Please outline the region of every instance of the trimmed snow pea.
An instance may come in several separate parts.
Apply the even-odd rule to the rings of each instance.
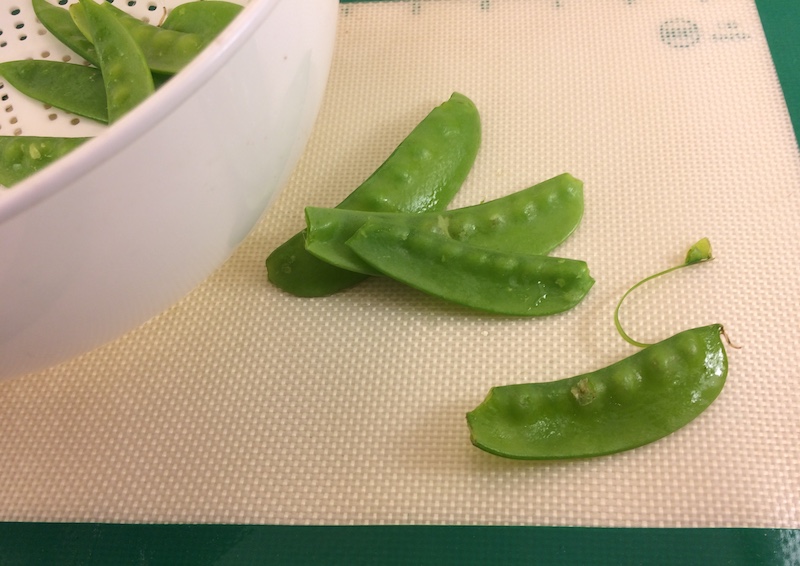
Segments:
[[[369,219],[401,223],[412,230],[434,232],[469,245],[503,252],[539,255],[547,254],[566,239],[577,227],[583,215],[583,182],[566,173],[528,188],[482,204],[446,211],[415,214],[366,212],[331,208],[306,207],[306,249],[321,259],[338,267],[371,275],[379,275],[377,271],[359,257],[346,243]]]
[[[715,324],[684,331],[656,344],[646,344],[633,340],[622,330],[618,315],[622,301],[632,291],[644,283],[674,270],[711,259],[711,247],[707,239],[702,239],[690,249],[683,264],[643,279],[625,293],[615,309],[614,318],[619,333],[628,342],[644,349],[603,369],[561,380],[494,387],[482,403],[466,415],[472,443],[477,447],[495,455],[516,459],[561,459],[601,456],[635,448],[653,442],[678,430],[696,418],[711,405],[723,389],[728,371],[728,359],[722,340],[723,326]]]
[[[179,5],[171,10],[160,27],[163,29],[167,29],[185,33],[194,33],[203,37],[207,43],[218,35],[242,10],[244,6],[221,0],[205,0],[203,1],[188,2]]]
[[[36,172],[40,170],[85,142],[88,138],[74,138],[23,136],[0,136],[0,185],[10,187]]]
[[[480,145],[481,131],[479,114],[473,102],[462,94],[454,93],[449,99],[434,109],[417,125],[378,169],[343,201],[337,208],[386,212],[419,212],[443,210],[453,198],[469,173]],[[281,289],[297,296],[314,297],[329,295],[356,284],[367,276],[339,268],[314,257],[305,248],[304,232],[300,232],[273,251],[266,260],[269,280]]]
[[[113,123],[153,93],[155,89],[151,72],[138,45],[120,22],[107,9],[91,0],[80,0],[80,4],[85,11],[86,21],[91,39],[96,48],[105,85],[109,123]]]
[[[34,99],[69,112],[105,123],[108,119],[106,92],[101,70],[93,67],[57,61],[41,60],[21,60],[0,63],[0,76],[22,93]]]
[[[58,7],[44,0],[32,0],[32,6],[37,17],[44,27],[57,39],[67,47],[83,58],[96,66],[99,62],[95,48],[78,27],[72,17],[68,9]]]
[[[574,307],[583,299],[594,283],[585,262],[548,256],[508,253],[480,248],[459,242],[443,235],[424,231],[414,231],[396,222],[369,220],[347,243],[354,252],[379,272],[419,290],[455,303],[498,314],[522,316],[541,316],[559,313]]]
[[[717,398],[725,383],[728,367],[727,356],[721,339],[722,327],[716,324],[682,332],[601,370],[552,382],[511,385],[492,388],[487,397],[477,408],[466,414],[472,443],[479,448],[499,456],[517,459],[561,459],[600,456],[635,448],[660,439],[683,427],[698,416]]]
[[[155,73],[174,74],[183,68],[193,59],[197,56],[207,43],[203,37],[197,34],[184,33],[151,25],[104,1],[101,5],[106,12],[114,17],[124,27],[140,48],[149,68]],[[84,2],[70,6],[70,13],[80,29],[85,29],[87,24]]]

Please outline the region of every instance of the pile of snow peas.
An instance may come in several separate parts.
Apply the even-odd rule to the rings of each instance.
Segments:
[[[107,1],[80,0],[66,7],[51,4],[46,0],[31,0],[34,12],[41,23],[54,37],[85,60],[89,64],[27,59],[0,63],[0,77],[26,96],[73,114],[105,124],[114,123],[149,96],[161,85],[199,54],[242,10],[241,5],[221,0],[196,0],[179,5],[170,11],[159,26],[141,21]],[[15,136],[0,136],[0,184],[6,187],[12,186],[85,142],[87,138],[63,138],[19,135]]]
[[[568,173],[493,201],[449,211],[443,211],[467,177],[480,145],[481,131],[480,116],[472,100],[456,92],[449,99],[431,111],[374,173],[336,208],[306,208],[306,229],[275,250],[267,259],[268,278],[279,287],[298,296],[322,296],[344,289],[371,275],[386,276],[449,301],[496,314],[539,317],[564,312],[581,302],[594,283],[585,262],[546,255],[575,231],[583,215],[583,184]]]
[[[480,144],[480,118],[474,105],[466,96],[456,93],[426,116],[371,177],[335,208],[305,207],[306,228],[273,251],[266,260],[269,280],[282,289],[300,297],[320,297],[345,289],[370,276],[386,276],[449,301],[497,314],[528,316],[550,315],[571,309],[585,297],[594,282],[584,262],[547,255],[574,232],[583,217],[583,183],[566,173],[496,200],[453,210],[444,210],[471,168]],[[691,247],[682,264],[643,279],[624,294],[613,315],[618,334],[641,351],[606,368],[561,380],[494,387],[480,405],[466,414],[472,444],[488,453],[509,458],[538,460],[594,457],[636,448],[673,433],[699,416],[719,395],[727,378],[728,360],[719,323],[687,330],[655,344],[640,343],[626,334],[619,321],[620,306],[631,291],[657,276],[712,259],[710,242],[704,238]]]

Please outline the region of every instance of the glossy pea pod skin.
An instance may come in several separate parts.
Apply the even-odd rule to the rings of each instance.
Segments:
[[[140,48],[148,67],[152,72],[171,75],[177,73],[199,54],[208,42],[199,34],[186,33],[151,25],[106,2],[99,5],[120,23]],[[87,24],[85,2],[74,4],[70,7],[70,12],[79,28],[85,28]]]
[[[91,0],[80,0],[80,5],[85,13],[89,34],[97,51],[106,92],[108,119],[108,123],[113,123],[152,94],[155,89],[151,72],[140,48],[124,27],[105,7],[110,5],[106,3],[100,5]]]
[[[417,125],[378,169],[343,201],[339,204],[338,208],[384,212],[408,212],[413,213],[442,210],[448,205],[468,175],[477,154],[481,138],[480,118],[476,107],[470,99],[459,93],[454,93],[449,99],[435,108]],[[332,294],[354,285],[365,279],[366,275],[339,268],[317,258],[305,249],[304,232],[300,232],[274,250],[266,260],[269,281],[286,292],[302,297],[318,297]]]
[[[58,7],[44,0],[32,0],[32,6],[37,17],[44,27],[57,39],[66,46],[89,62],[98,67],[99,63],[96,51],[91,41],[89,41],[76,24],[67,8]]]
[[[244,6],[221,0],[204,0],[184,3],[174,7],[169,13],[160,28],[181,32],[201,35],[208,42],[218,35],[242,10]]]
[[[472,444],[483,450],[506,458],[536,460],[593,457],[629,450],[655,441],[677,431],[701,414],[717,398],[725,384],[728,368],[727,355],[721,338],[722,327],[716,324],[684,331],[603,369],[557,381],[493,387],[484,401],[467,415]]]
[[[98,68],[58,61],[42,60],[19,60],[0,63],[0,76],[26,96],[63,110],[104,123],[108,121],[106,92],[102,74]]]
[[[433,232],[472,246],[512,253],[546,255],[571,235],[580,223],[584,211],[583,182],[566,173],[533,186],[497,199],[473,206],[433,213],[408,214],[396,213],[378,213],[340,209],[306,207],[306,248],[313,254],[327,262],[342,268],[370,275],[379,275],[377,271],[361,259],[346,243],[368,220],[391,221],[404,225],[411,230]]]
[[[81,137],[72,138],[25,136],[0,136],[0,185],[10,187],[47,166],[59,158],[65,155],[89,139]]]
[[[519,316],[546,316],[566,311],[580,303],[594,283],[585,262],[542,255],[516,254],[475,247],[435,233],[415,231],[394,222],[368,221],[347,243],[354,252],[379,272],[416,289],[455,303],[496,314]]]

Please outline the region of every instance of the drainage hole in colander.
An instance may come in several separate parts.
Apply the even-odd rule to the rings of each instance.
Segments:
[[[14,26],[16,30],[20,30],[24,29],[25,26],[24,22],[17,22]],[[27,39],[27,34],[23,32],[22,34],[18,36],[19,41],[23,41]],[[5,46],[7,42],[3,41],[0,45],[1,46]]]

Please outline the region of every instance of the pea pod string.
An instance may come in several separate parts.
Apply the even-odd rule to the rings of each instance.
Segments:
[[[625,300],[632,292],[648,282],[670,273],[698,263],[709,261],[713,259],[711,247],[711,244],[708,238],[703,238],[693,245],[687,253],[683,263],[658,272],[647,277],[638,282],[628,289],[622,296],[617,304],[614,313],[614,320],[615,326],[619,334],[630,344],[641,348],[645,348],[651,344],[641,342],[631,338],[621,325],[619,314],[622,305]]]

